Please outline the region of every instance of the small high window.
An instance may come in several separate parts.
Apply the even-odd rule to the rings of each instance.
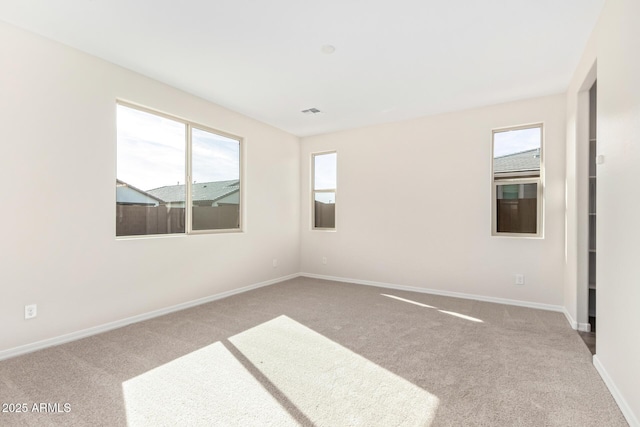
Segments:
[[[241,215],[240,176],[242,139],[169,116],[140,108],[118,103],[117,112],[116,236],[129,236],[208,232],[219,230],[239,230]]]
[[[318,153],[312,155],[312,173],[313,179],[312,192],[313,208],[312,206],[313,217],[312,221],[314,229],[335,229],[337,184],[337,152],[330,152],[328,153]]]
[[[535,125],[496,130],[493,131],[492,153],[493,151],[492,172],[492,235],[542,236],[542,148],[543,128],[542,124]]]

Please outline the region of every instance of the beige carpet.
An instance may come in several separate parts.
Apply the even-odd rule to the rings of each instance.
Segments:
[[[575,331],[571,330],[562,314],[504,305],[303,278],[299,278],[74,342],[0,362],[0,404],[26,404],[27,413],[0,413],[0,426],[193,426],[295,426],[626,426],[626,422],[591,362],[591,354]]]

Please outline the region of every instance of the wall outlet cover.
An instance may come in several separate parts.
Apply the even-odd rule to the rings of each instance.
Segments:
[[[25,319],[29,319],[34,318],[37,316],[37,306],[36,304],[32,304],[30,305],[26,305],[25,308]]]

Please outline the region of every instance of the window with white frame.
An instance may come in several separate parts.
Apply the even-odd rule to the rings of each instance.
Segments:
[[[156,235],[237,230],[241,229],[241,161],[242,139],[237,137],[180,119],[139,107],[118,102],[117,109],[116,232],[116,236]]]
[[[542,191],[543,183],[542,179],[543,161],[542,151],[543,129],[542,123],[496,130],[493,131],[492,150],[492,235],[532,236],[536,237],[542,235]]]
[[[324,153],[317,153],[312,155],[312,175],[313,179],[312,188],[312,223],[314,229],[335,229],[337,184],[337,152],[326,152]]]

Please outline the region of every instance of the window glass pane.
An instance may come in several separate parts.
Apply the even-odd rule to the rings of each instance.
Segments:
[[[514,233],[530,233],[535,234],[537,230],[537,183],[529,183],[525,184],[498,184],[496,187],[496,204],[497,232]]]
[[[185,124],[125,106],[117,105],[117,170],[116,193],[116,236],[180,233],[185,233]]]
[[[337,153],[327,153],[329,154],[314,155],[314,189],[317,190],[336,189],[336,165]]]
[[[314,228],[335,228],[335,192],[318,192],[314,194]]]
[[[238,229],[240,224],[240,141],[196,128],[192,128],[192,175],[193,179],[192,188],[192,230],[227,229]]]
[[[535,127],[531,128],[510,130],[495,132],[493,137],[494,173],[496,178],[501,177],[516,176],[514,175],[536,176],[540,176],[540,153],[542,133],[541,127]]]

